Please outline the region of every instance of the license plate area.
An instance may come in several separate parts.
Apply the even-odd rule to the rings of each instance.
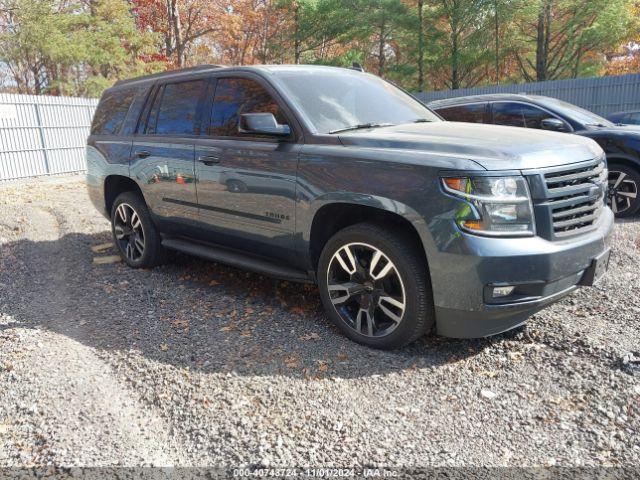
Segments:
[[[580,284],[586,286],[592,286],[598,283],[602,278],[608,269],[611,251],[608,249],[592,260],[592,261],[590,266],[586,269],[581,281]]]

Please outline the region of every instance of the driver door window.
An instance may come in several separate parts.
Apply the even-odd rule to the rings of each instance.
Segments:
[[[209,135],[214,136],[232,137],[243,136],[238,130],[240,115],[248,113],[272,113],[279,124],[288,124],[277,103],[262,85],[253,80],[244,78],[222,78],[217,81],[209,130]]]
[[[552,116],[543,110],[533,106],[520,103],[510,102],[499,102],[493,104],[492,110],[493,112],[493,124],[500,125],[521,127],[541,129],[542,120]]]

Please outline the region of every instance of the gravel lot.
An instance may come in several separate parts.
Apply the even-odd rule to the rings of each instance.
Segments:
[[[598,287],[581,290],[530,319],[525,327],[490,339],[462,341],[428,337],[397,353],[376,351],[348,342],[323,316],[316,288],[283,282],[185,256],[155,270],[131,270],[121,263],[94,264],[94,258],[115,255],[113,247],[96,254],[91,248],[109,241],[108,222],[92,208],[79,175],[0,185],[0,466],[198,465],[235,467],[241,465],[300,466],[529,466],[640,465],[640,218],[617,223],[610,273]]]

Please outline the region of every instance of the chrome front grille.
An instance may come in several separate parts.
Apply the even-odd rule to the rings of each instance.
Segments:
[[[533,198],[537,221],[538,234],[551,240],[559,239],[583,233],[596,227],[597,222],[604,209],[604,203],[607,185],[607,171],[604,158],[599,158],[591,161],[560,167],[549,168],[528,176]]]
[[[604,160],[596,164],[585,167],[577,168],[565,171],[544,174],[547,187],[551,192],[570,192],[574,189],[589,186],[595,182],[598,182],[605,169]]]

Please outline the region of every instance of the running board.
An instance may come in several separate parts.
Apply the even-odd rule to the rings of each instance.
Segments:
[[[220,246],[197,243],[182,239],[172,238],[163,238],[161,243],[164,247],[209,260],[244,269],[249,270],[272,277],[284,280],[299,282],[311,283],[312,279],[308,276],[306,272],[286,266],[266,258],[234,250]]]

